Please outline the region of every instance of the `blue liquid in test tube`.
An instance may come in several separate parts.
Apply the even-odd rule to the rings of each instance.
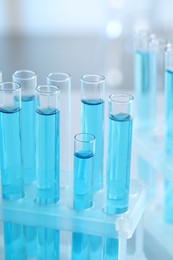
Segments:
[[[167,157],[167,159],[171,161],[172,163],[173,149],[173,101],[172,103],[173,97],[173,48],[171,44],[166,50],[165,55],[165,150]],[[173,222],[173,218],[172,214],[173,210],[173,184],[169,180],[165,180],[164,183],[164,219],[167,223],[172,224]]]
[[[103,257],[104,260],[118,260],[118,239],[110,238],[105,238],[104,256]]]
[[[37,196],[36,200],[38,204],[45,205],[54,203],[58,202],[59,198],[59,188],[60,166],[60,134],[60,123],[59,100],[59,88],[53,85],[45,85],[36,87],[36,136],[37,140],[36,149],[36,169],[37,191]],[[37,231],[38,236],[37,259],[40,260],[55,260],[59,259],[59,231],[48,228],[38,227]]]
[[[91,207],[93,202],[93,191],[92,187],[94,164],[95,144],[95,139],[94,135],[82,133],[75,136],[74,141],[74,168],[73,201],[73,208],[76,210],[83,210]],[[78,233],[72,233],[72,259],[74,260],[85,259],[89,259],[90,251],[90,246],[91,236],[89,235]]]
[[[23,173],[22,164],[22,154],[21,131],[21,89],[19,84],[11,82],[5,82],[0,84],[0,97],[1,101],[0,106],[0,129],[1,133],[0,137],[1,149],[0,156],[1,154],[1,175],[2,195],[3,199],[10,200],[15,200],[20,199],[24,197]],[[14,259],[25,260],[26,258],[25,246],[24,227],[19,224],[15,224],[7,222],[4,222],[4,235],[5,257],[6,260],[10,260]]]
[[[96,138],[96,153],[94,159],[94,164],[93,185],[93,191],[97,191],[103,188],[103,166],[104,144],[104,101],[105,89],[104,82],[105,80],[103,76],[97,75],[84,75],[81,79],[81,97],[82,95],[81,102],[81,128],[83,133],[89,133],[93,134]]]
[[[59,200],[59,160],[60,156],[59,151],[59,134],[60,112],[57,110],[38,110],[37,108],[36,115],[36,120],[39,126],[37,129],[37,140],[39,145],[37,149],[37,183],[38,199],[38,203],[42,204],[46,204],[55,203]],[[52,150],[55,154],[55,156],[52,155]]]
[[[27,70],[20,70],[13,73],[13,81],[18,83],[21,87],[22,111],[22,140],[23,156],[24,184],[31,184],[36,178],[35,174],[36,170],[36,160],[35,156],[36,152],[35,144],[36,146],[35,125],[35,88],[37,84],[37,75],[33,71]],[[36,256],[36,228],[27,226],[26,229],[26,233],[27,253],[28,257]]]
[[[131,151],[132,129],[132,117],[127,114],[118,114],[114,115],[109,115],[109,135],[108,150],[107,171],[107,203],[108,213],[110,208],[110,213],[112,214],[121,213],[126,211],[128,207],[129,188],[130,180],[130,171]]]

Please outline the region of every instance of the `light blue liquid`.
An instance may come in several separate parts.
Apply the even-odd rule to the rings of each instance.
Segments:
[[[36,153],[37,163],[36,167],[37,181],[37,202],[41,204],[45,204],[54,203],[59,200],[59,189],[60,167],[60,115],[59,111],[46,110],[36,111],[36,119],[37,129],[36,133],[37,145]]]
[[[46,109],[41,111],[37,110],[36,117],[36,130],[37,146],[36,153],[37,163],[36,167],[37,189],[37,202],[44,205],[52,203],[56,203],[59,199],[59,188],[60,166],[60,111],[50,110]],[[38,260],[54,260],[59,259],[59,231],[46,228],[39,227],[37,231],[38,231],[37,256]]]
[[[165,72],[165,148],[167,153],[169,154],[173,154],[173,101],[172,103],[173,97],[173,71],[167,70]]]
[[[165,180],[164,183],[164,218],[165,222],[169,224],[173,224],[173,185],[169,180]]]
[[[92,206],[92,197],[93,192],[92,185],[93,169],[94,171],[93,165],[94,167],[93,162],[94,154],[90,151],[86,152],[80,151],[74,154],[74,181],[73,202],[73,208],[77,210],[80,210],[88,208]],[[78,233],[73,233],[72,236],[72,260],[91,259],[89,258],[90,248],[90,241],[91,237],[89,235]]]
[[[9,108],[5,110],[1,109],[0,112],[0,133],[1,131],[0,139],[1,147],[0,145],[1,153],[0,151],[1,159],[1,173],[2,195],[3,199],[12,200],[21,199],[24,195],[23,175],[22,166],[22,158],[21,135],[21,111],[19,110]],[[24,229],[22,225],[6,222],[4,224],[4,235],[5,257],[6,260],[11,260],[15,259],[24,260],[26,259]]]
[[[136,115],[137,123],[139,127],[145,130],[154,129],[152,128],[156,126],[156,89],[157,81],[156,83],[157,78],[156,71],[157,61],[157,57],[155,53],[151,53],[143,51],[136,51],[135,54],[135,89],[136,111]]]
[[[79,233],[73,233],[72,236],[72,260],[86,260],[90,259],[90,237],[92,236],[88,235]]]
[[[130,170],[131,152],[132,130],[132,118],[127,114],[118,114],[116,115],[110,115],[109,120],[108,145],[107,168],[107,200],[106,209],[107,213],[112,214],[120,213],[125,212],[128,208],[129,187],[130,181]]]
[[[118,239],[110,238],[105,238],[104,252],[104,256],[103,259],[106,260],[118,260]]]
[[[173,71],[170,70],[166,70],[165,73],[165,150],[167,155],[172,157],[173,153],[173,101],[172,103],[173,97]],[[164,183],[164,220],[168,223],[172,224],[173,222],[173,213],[172,215],[173,209],[173,185],[169,180],[165,180]]]
[[[4,235],[5,253],[5,260],[16,260],[14,259],[21,260],[25,260],[27,259],[25,245],[25,237],[24,226],[17,224],[6,222],[4,222]]]
[[[22,97],[22,135],[23,155],[24,175],[24,182],[27,184],[32,183],[35,179],[36,166],[35,149],[35,141],[36,143],[35,136],[35,98],[33,97]]]
[[[93,191],[92,186],[92,181],[93,173],[94,167],[93,169],[94,163],[93,165],[94,154],[89,151],[87,152],[80,151],[74,154],[74,184],[73,201],[74,201],[73,205],[74,209],[75,209],[79,210],[88,208],[92,206]]]
[[[82,132],[87,133],[93,134],[95,136],[96,140],[96,144],[94,160],[94,168],[93,191],[97,191],[103,188],[103,165],[104,145],[104,101],[102,100],[81,100],[81,116],[82,128]]]
[[[102,238],[101,236],[91,236],[91,260],[102,259],[103,253]]]
[[[36,173],[36,157],[35,159],[36,153],[35,144],[36,140],[35,135],[36,130],[35,129],[35,98],[34,96],[28,97],[22,96],[22,140],[23,156],[24,178],[24,183],[28,184],[32,183],[35,179]],[[36,254],[36,228],[30,227],[26,227],[26,232],[27,250],[27,254],[29,257],[37,255]]]
[[[38,227],[37,232],[38,230],[38,239],[37,256],[36,260],[56,260],[60,259],[59,256],[59,231],[51,229]]]
[[[22,163],[22,157],[21,134],[21,110],[3,110],[1,109],[0,113],[1,139],[0,144],[1,142],[1,153],[0,151],[1,159],[1,169],[2,195],[3,199],[12,200],[19,199],[24,196],[23,174]]]

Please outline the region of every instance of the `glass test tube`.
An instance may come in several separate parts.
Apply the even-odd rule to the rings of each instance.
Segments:
[[[94,166],[95,144],[95,138],[93,135],[86,133],[80,133],[82,134],[77,134],[74,138],[74,182],[73,187],[74,185],[73,196],[73,208],[79,210],[85,209],[88,208],[92,206],[93,190],[93,176]]]
[[[37,192],[37,197],[36,199],[37,203],[45,205],[52,203],[56,203],[59,199],[59,188],[60,166],[60,109],[60,90],[57,86],[51,85],[44,85],[36,87],[36,136],[37,140],[36,147],[36,170]],[[51,259],[54,260],[59,259],[59,231],[48,228],[38,227],[37,232],[38,236],[37,259],[40,260],[47,260]]]
[[[60,167],[60,130],[60,89],[53,85],[44,85],[36,87],[36,137],[37,141],[36,150],[36,170],[37,192],[37,202],[40,204],[45,204],[56,203],[59,199],[59,189]]]
[[[22,136],[23,154],[24,176],[24,182],[27,184],[32,183],[35,179],[36,164],[35,155],[35,141],[36,143],[35,136],[35,88],[37,84],[37,76],[34,71],[26,70],[20,70],[15,72],[12,76],[13,78],[13,82],[15,82],[19,83],[21,87],[22,101]]]
[[[136,33],[134,38],[135,52],[134,70],[135,74],[134,76],[135,82],[135,89],[136,107],[135,112],[136,110],[136,118],[137,126],[145,130],[154,129],[152,128],[156,126],[155,99],[156,99],[155,94],[155,85],[151,86],[150,81],[150,41],[156,37],[154,35],[150,35],[148,32],[144,31],[139,31],[139,33]]]
[[[0,84],[2,81],[2,72],[0,70]]]
[[[86,133],[79,133],[74,138],[74,173],[73,196],[73,208],[76,210],[83,210],[91,207],[93,203],[93,187],[92,189],[93,181],[94,160],[95,152],[95,138],[93,135]],[[72,233],[72,259],[89,259],[90,250],[89,252],[90,244],[90,240],[91,236],[85,234],[77,233]]]
[[[35,179],[36,166],[36,162],[35,153],[36,153],[35,146],[36,141],[35,132],[35,88],[37,84],[37,76],[34,71],[26,70],[18,70],[12,75],[13,81],[19,83],[21,87],[22,111],[22,140],[23,156],[24,184],[31,184]],[[36,228],[30,227],[26,227],[27,254],[30,257],[35,256],[36,252]]]
[[[90,133],[94,135],[96,139],[96,153],[94,159],[94,164],[93,185],[93,191],[97,191],[103,188],[103,178],[104,146],[104,110],[105,88],[105,80],[104,76],[98,75],[85,75],[81,77],[81,126],[82,132],[86,133]]]
[[[159,46],[159,41],[156,36],[145,31],[141,31],[135,35],[135,61],[134,72],[135,84],[136,110],[136,120],[138,128],[144,132],[156,130],[157,124],[157,116],[156,118],[157,110],[157,97],[156,92],[158,88],[158,82]],[[155,182],[153,170],[149,164],[139,155],[137,158],[137,171],[139,178],[150,184],[150,194],[155,194]]]
[[[11,82],[4,82],[0,84],[0,128],[1,136],[0,134],[1,152],[0,150],[1,172],[2,198],[8,200],[15,200],[20,199],[24,197],[23,173],[22,164],[22,155],[21,132],[21,88],[19,84]],[[17,259],[22,260],[26,259],[25,249],[24,230],[23,226],[19,224],[4,222],[4,233],[5,255],[5,259],[8,260]]]
[[[173,45],[169,44],[165,52],[165,151],[168,159],[169,159],[169,157],[172,162],[173,148],[173,101],[172,103],[173,95],[173,90],[172,92],[173,86]],[[164,220],[168,223],[172,224],[173,222],[173,218],[172,214],[173,208],[173,185],[169,180],[165,180],[164,183]]]
[[[61,178],[60,183],[61,187],[64,187],[69,185],[69,177],[71,169],[71,77],[69,74],[60,72],[53,72],[55,73],[50,73],[47,77],[47,82],[48,84],[52,84],[59,87],[61,92],[61,100],[60,98],[61,105],[61,115],[60,134],[60,153],[61,155],[60,162]]]
[[[133,96],[126,94],[117,94],[109,96],[109,115],[108,138],[107,166],[106,173],[106,212],[109,214],[119,214],[127,211],[128,207],[130,176],[131,149],[132,135],[133,109]]]
[[[0,108],[1,130],[1,161],[2,183],[2,195],[3,199],[12,200],[19,199],[24,196],[23,174],[22,163],[22,155],[21,132],[21,88],[19,84],[10,82],[5,82],[0,84]]]

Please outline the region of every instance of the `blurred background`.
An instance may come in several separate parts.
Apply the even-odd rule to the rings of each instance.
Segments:
[[[111,88],[120,88],[133,89],[133,33],[140,29],[147,29],[151,31],[171,40],[173,16],[172,17],[173,0],[167,0],[93,0],[84,1],[76,0],[48,0],[12,0],[0,0],[0,69],[3,73],[3,80],[11,80],[11,75],[15,70],[22,69],[33,69],[38,75],[38,84],[45,83],[45,78],[48,73],[54,71],[63,71],[71,74],[72,78],[72,88],[79,88],[80,82],[80,75],[88,73],[101,73],[107,78],[107,85]]]

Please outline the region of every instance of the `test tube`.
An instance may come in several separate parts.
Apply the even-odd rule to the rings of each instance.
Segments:
[[[94,163],[93,186],[93,190],[96,191],[103,189],[103,165],[104,159],[103,161],[104,151],[104,110],[105,88],[105,80],[104,76],[98,75],[92,75],[83,75],[81,78],[81,126],[82,132],[87,133],[93,134],[96,139],[96,151],[94,159]]]
[[[61,176],[60,185],[61,187],[65,187],[69,185],[69,177],[71,169],[71,77],[69,74],[60,72],[52,72],[54,73],[50,73],[47,77],[47,82],[48,84],[52,84],[59,87],[61,92],[61,100],[60,98],[61,106],[61,116],[60,135],[60,155],[61,153],[60,164]]]
[[[36,138],[35,137],[35,88],[37,84],[37,76],[34,71],[26,70],[18,70],[13,73],[12,77],[14,82],[20,83],[21,89],[22,111],[22,137],[23,159],[24,181],[25,184],[31,184],[35,179],[36,166],[35,149]],[[27,254],[30,258],[36,254],[36,229],[33,227],[26,227]]]
[[[0,145],[1,176],[2,194],[2,198],[6,200],[15,200],[20,199],[24,197],[23,173],[22,164],[22,155],[21,132],[21,88],[19,84],[11,82],[4,82],[0,84],[0,133],[1,131],[0,139],[1,147]],[[26,259],[25,248],[24,231],[24,227],[19,224],[4,222],[4,232],[5,254],[5,259],[8,260],[17,259],[22,260]]]
[[[150,34],[146,31],[139,31],[139,32],[135,34],[134,41],[135,53],[134,68],[135,76],[134,74],[135,84],[136,109],[136,118],[137,126],[141,128],[146,130],[153,129],[156,125],[156,117],[155,108],[153,109],[154,108],[156,103],[154,102],[156,98],[155,95],[155,85],[151,85],[150,82],[150,41],[155,38],[155,36]]]
[[[36,137],[37,141],[36,146],[36,172],[37,194],[36,200],[38,204],[45,205],[54,203],[58,202],[59,198],[59,189],[60,163],[60,99],[60,90],[57,86],[51,85],[42,85],[36,87]],[[50,259],[54,260],[58,259],[59,251],[59,231],[48,228],[38,227],[38,237],[37,260],[46,260]]]
[[[2,81],[2,72],[0,70],[0,84]]]
[[[83,210],[91,207],[93,203],[93,187],[92,189],[93,181],[94,160],[95,152],[95,137],[88,133],[81,133],[74,136],[74,173],[73,196],[73,208],[76,210]],[[89,259],[90,235],[78,233],[72,233],[72,259]]]
[[[114,94],[109,96],[109,115],[108,138],[107,166],[106,173],[106,212],[109,214],[119,214],[127,211],[128,207],[130,176],[131,149],[132,137],[133,108],[133,103],[134,97],[128,94],[118,93],[120,94]]]
[[[173,48],[172,44],[169,44],[165,52],[165,151],[168,159],[169,159],[169,157],[172,162],[173,148],[173,128],[172,130],[173,122],[173,101],[172,103],[173,97],[173,93],[172,89],[173,85]],[[164,220],[168,223],[173,223],[173,218],[172,214],[173,208],[173,184],[168,180],[164,180]]]
[[[150,34],[146,31],[140,31],[135,34],[134,41],[135,45],[134,60],[134,68],[135,90],[135,96],[136,100],[135,105],[136,123],[138,128],[144,132],[156,130],[157,125],[156,108],[157,106],[156,91],[158,87],[158,40],[154,34]],[[150,193],[153,194],[155,189],[153,185],[155,181],[153,178],[153,170],[149,164],[139,155],[137,158],[137,172],[140,179],[144,180],[147,184],[150,183],[151,188]]]
[[[21,87],[22,103],[22,136],[23,154],[24,176],[24,181],[27,185],[28,184],[32,183],[35,179],[36,164],[35,155],[35,141],[36,143],[35,136],[35,88],[37,84],[37,76],[34,71],[26,70],[20,70],[15,72],[12,76],[13,78],[13,82],[15,82],[19,83]]]

